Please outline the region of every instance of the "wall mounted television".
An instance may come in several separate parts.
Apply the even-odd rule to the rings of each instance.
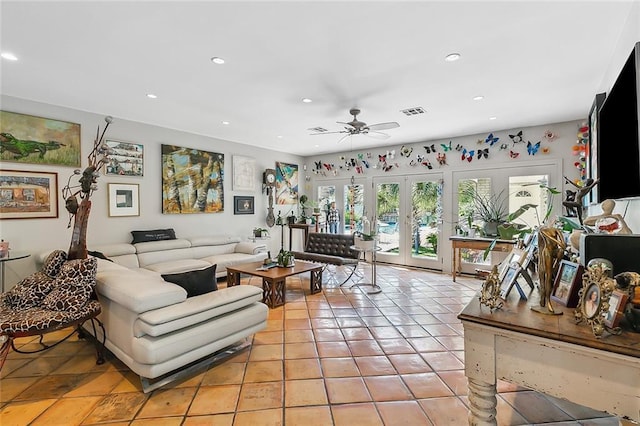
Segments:
[[[637,42],[600,109],[598,115],[596,152],[591,154],[596,163],[594,167],[596,174],[590,177],[600,179],[597,191],[596,202],[601,202],[606,199],[616,199],[640,197],[640,42]]]

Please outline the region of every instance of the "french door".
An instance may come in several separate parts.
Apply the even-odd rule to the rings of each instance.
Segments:
[[[442,232],[442,175],[438,173],[428,174],[373,178],[373,189],[376,201],[375,208],[380,250],[377,255],[377,259],[382,262],[442,270],[442,256],[440,256]]]

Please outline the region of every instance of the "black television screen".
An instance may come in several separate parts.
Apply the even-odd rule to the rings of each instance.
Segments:
[[[637,42],[604,102],[598,114],[598,122],[597,153],[595,153],[597,175],[592,177],[599,178],[597,194],[597,201],[601,202],[606,199],[614,199],[640,197],[640,125],[639,121],[640,83],[640,42]]]

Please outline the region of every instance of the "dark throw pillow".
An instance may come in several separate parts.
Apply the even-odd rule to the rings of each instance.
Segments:
[[[215,275],[217,265],[214,264],[210,267],[200,270],[196,270],[183,273],[169,274],[163,274],[162,278],[166,281],[176,284],[184,288],[187,292],[187,297],[191,297],[200,295],[215,291],[218,289]]]
[[[110,259],[104,254],[104,253],[97,251],[88,251],[88,254],[94,257],[112,262],[114,261]]]
[[[144,242],[156,241],[167,240],[171,240],[176,239],[175,232],[171,227],[167,229],[162,229],[139,231],[131,231],[133,238],[132,244]]]

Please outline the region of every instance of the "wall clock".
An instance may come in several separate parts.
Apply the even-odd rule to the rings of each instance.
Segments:
[[[266,169],[263,176],[263,182],[266,188],[268,199],[268,214],[266,218],[266,222],[267,226],[272,227],[275,225],[275,218],[273,210],[274,194],[275,187],[276,181],[276,173],[275,169]]]

